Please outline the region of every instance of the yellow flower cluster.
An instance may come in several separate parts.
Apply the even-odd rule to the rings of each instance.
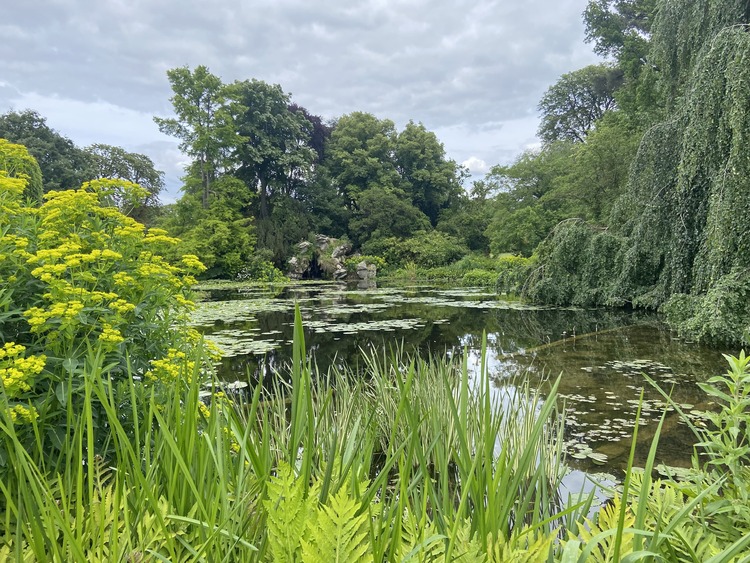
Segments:
[[[0,238],[0,243],[5,243],[14,246],[16,249],[23,250],[29,247],[29,241],[27,237],[19,236],[11,234],[6,234]]]
[[[99,340],[104,343],[112,345],[116,345],[124,341],[123,337],[119,330],[114,328],[108,323],[102,323],[102,331],[99,336]]]
[[[200,401],[198,403],[198,407],[201,414],[204,418],[208,419],[210,416],[211,412],[209,408],[204,402]]]
[[[228,427],[224,426],[222,429],[225,436],[229,439],[230,449],[231,453],[237,454],[241,451],[240,444],[236,440]]]
[[[124,287],[132,286],[136,284],[136,280],[130,275],[125,272],[118,272],[112,275],[115,286]]]
[[[193,272],[200,273],[206,270],[205,265],[199,260],[197,256],[188,254],[182,256],[181,263],[188,269]]]
[[[151,360],[152,369],[145,374],[147,378],[153,381],[170,382],[174,382],[183,378],[187,381],[190,381],[195,368],[195,362],[191,360],[188,362],[186,353],[174,348],[170,348],[166,357],[160,360]]]
[[[84,304],[78,300],[72,300],[65,302],[56,302],[47,310],[37,307],[31,308],[24,312],[27,321],[31,328],[32,333],[40,333],[50,328],[47,323],[51,319],[56,318],[69,325],[84,308]]]
[[[17,404],[10,409],[10,413],[11,421],[15,423],[27,422],[30,423],[37,419],[39,415],[37,411],[34,407],[27,407],[23,405]]]
[[[167,231],[162,229],[152,228],[148,232],[142,242],[149,243],[162,243],[172,245],[179,243],[179,239],[173,237],[169,237]]]
[[[123,299],[117,299],[108,305],[109,308],[114,311],[120,315],[125,315],[134,311],[135,311],[136,307],[135,305]]]
[[[24,346],[11,342],[7,342],[0,350],[0,379],[7,395],[13,397],[31,389],[29,382],[32,378],[42,372],[46,364],[46,357],[42,355],[38,356],[22,357],[26,349]]]

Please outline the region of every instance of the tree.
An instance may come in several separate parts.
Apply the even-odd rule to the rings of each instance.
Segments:
[[[528,285],[532,296],[557,303],[622,304],[652,308],[662,307],[679,333],[692,339],[734,344],[750,342],[750,274],[746,265],[750,249],[750,160],[746,146],[750,127],[750,35],[746,30],[750,19],[749,0],[658,0],[649,57],[659,68],[659,86],[669,111],[663,121],[647,128],[631,166],[625,192],[615,204],[608,230],[571,222],[556,227],[554,236],[539,251],[539,269]]]
[[[575,190],[570,189],[570,179],[574,154],[578,144],[570,141],[560,141],[548,145],[539,150],[525,151],[511,166],[495,166],[487,175],[481,187],[482,193],[495,193],[491,202],[492,216],[484,233],[490,244],[490,250],[494,253],[512,252],[530,255],[538,243],[545,238],[554,225],[562,219],[586,214],[587,206],[581,204]]]
[[[164,185],[163,172],[155,169],[154,163],[148,156],[137,153],[131,153],[120,147],[104,144],[94,144],[84,148],[84,153],[88,156],[89,162],[88,170],[92,178],[104,178],[124,180],[138,184],[149,193],[139,204],[139,208],[158,205],[158,195]],[[127,215],[133,210],[124,209],[122,205],[117,206]]]
[[[9,112],[0,116],[0,138],[4,138],[13,143],[24,145],[32,156],[37,160],[41,171],[44,191],[74,189],[79,187],[84,180],[92,179],[87,169],[87,160],[84,152],[77,148],[72,141],[48,126],[44,117],[32,110],[26,110],[22,112]]]
[[[177,254],[196,254],[208,269],[204,275],[210,277],[232,278],[238,274],[244,266],[252,261],[256,242],[256,231],[249,210],[257,196],[240,180],[230,175],[222,175],[212,185],[212,196],[207,209],[203,208],[199,193],[191,192],[184,194],[176,204],[167,208],[159,224],[181,239],[176,251]]]
[[[546,143],[563,140],[583,142],[598,120],[608,111],[616,107],[614,93],[624,80],[622,71],[609,65],[602,64],[588,66],[581,69],[564,75],[546,91],[539,104],[542,118],[538,133],[541,139]]]
[[[446,233],[462,241],[471,251],[489,253],[489,241],[485,233],[492,216],[492,208],[486,197],[486,184],[480,180],[475,182],[470,197],[461,193],[450,206],[441,213],[436,229]]]
[[[361,245],[375,239],[380,239],[388,237],[405,238],[420,230],[428,230],[430,226],[429,219],[418,209],[413,206],[403,197],[392,190],[379,187],[374,187],[360,193],[357,197],[355,214],[350,222],[350,231],[356,242]]]
[[[334,127],[328,147],[326,163],[332,180],[350,208],[356,208],[359,195],[372,187],[388,190],[392,190],[400,186],[400,177],[396,167],[395,156],[396,132],[394,123],[388,119],[380,120],[371,114],[362,112],[354,112],[340,118]]]
[[[432,225],[436,225],[440,211],[448,206],[462,192],[460,168],[454,161],[445,159],[445,149],[434,133],[427,131],[424,125],[410,121],[396,139],[395,148],[395,156],[396,166],[402,180],[401,187],[411,198],[412,204],[428,216]]]
[[[594,42],[594,51],[598,54],[604,56],[613,56],[620,62],[624,57],[631,58],[637,54],[640,58],[646,56],[655,12],[656,0],[590,0],[583,15],[586,33],[586,42]]]
[[[330,137],[332,130],[332,126],[323,122],[322,118],[316,115],[310,113],[303,107],[295,103],[291,103],[288,108],[293,113],[300,114],[307,122],[304,127],[307,132],[309,139],[309,146],[314,150],[317,155],[317,162],[322,162],[324,158],[325,145]]]
[[[217,76],[211,74],[207,68],[201,65],[191,72],[188,67],[175,68],[166,72],[174,94],[170,99],[177,118],[165,118],[153,117],[160,131],[181,140],[180,149],[193,159],[193,163],[188,169],[189,174],[199,178],[202,206],[208,208],[212,184],[220,173],[226,169],[230,162],[231,154],[241,140],[236,133],[231,119],[225,87]]]
[[[271,85],[259,80],[250,80],[231,84],[230,91],[232,98],[238,102],[239,111],[234,114],[235,127],[242,140],[235,152],[238,165],[235,175],[259,194],[259,219],[267,219],[270,215],[270,200],[277,194],[293,196],[301,184],[307,181],[318,153],[309,145],[315,126],[307,112],[296,111],[290,107],[289,96],[277,85]]]
[[[485,234],[489,238],[490,248],[493,254],[509,253],[520,254],[530,256],[539,243],[546,237],[556,222],[552,215],[541,206],[528,206],[513,210],[513,206],[499,205]],[[501,199],[508,194],[501,194]]]

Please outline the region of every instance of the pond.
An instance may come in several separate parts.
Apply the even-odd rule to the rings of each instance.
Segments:
[[[470,369],[478,373],[483,333],[487,341],[487,359],[492,384],[499,394],[523,376],[542,388],[561,373],[558,401],[566,419],[565,447],[569,464],[575,469],[592,473],[603,469],[616,473],[626,466],[641,390],[644,394],[635,463],[643,465],[662,410],[668,409],[656,462],[678,467],[689,465],[694,439],[688,427],[643,376],[646,372],[692,417],[699,419],[702,411],[713,408],[696,383],[726,370],[720,351],[677,340],[655,314],[619,310],[554,308],[529,305],[482,288],[452,288],[422,284],[361,288],[345,284],[304,282],[281,286],[255,287],[236,284],[202,285],[201,300],[192,320],[196,327],[221,347],[225,354],[218,371],[226,381],[259,381],[290,359],[295,302],[301,307],[307,347],[321,370],[334,363],[361,365],[362,351],[398,346],[421,354],[458,355],[466,352]]]

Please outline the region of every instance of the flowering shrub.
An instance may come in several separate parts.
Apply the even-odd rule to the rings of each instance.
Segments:
[[[14,421],[32,421],[38,412],[43,414],[40,423],[54,424],[55,415],[65,412],[62,404],[77,387],[74,380],[82,374],[86,358],[99,353],[111,381],[125,378],[128,373],[144,376],[147,382],[159,381],[160,375],[169,374],[166,383],[173,384],[179,372],[165,367],[177,362],[199,341],[198,333],[183,326],[191,307],[188,290],[195,282],[193,276],[205,268],[195,256],[183,256],[178,262],[166,260],[164,253],[178,241],[160,229],[148,229],[114,207],[114,202],[143,197],[143,189],[127,181],[103,179],[85,183],[80,189],[47,193],[43,205],[30,204],[23,195],[28,179],[21,174],[11,178],[7,171],[0,170],[0,347],[0,372],[4,391],[0,396],[0,407],[9,410]]]

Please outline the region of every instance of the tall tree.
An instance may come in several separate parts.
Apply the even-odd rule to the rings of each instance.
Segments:
[[[429,229],[430,225],[429,220],[424,214],[391,190],[378,187],[374,187],[359,193],[357,200],[357,208],[350,222],[350,230],[356,242],[360,245],[379,239],[391,237],[400,238],[408,237],[421,230]]]
[[[586,41],[594,43],[594,51],[598,54],[604,56],[612,56],[620,62],[623,58],[635,58],[646,57],[648,50],[648,43],[655,14],[656,0],[590,0],[583,14],[586,33]]]
[[[148,191],[148,195],[140,202],[140,206],[155,206],[158,202],[158,195],[164,186],[163,172],[156,169],[152,160],[147,156],[142,154],[129,152],[120,147],[104,144],[94,144],[85,148],[84,153],[89,157],[89,171],[92,178],[100,178],[121,179],[136,183]],[[124,212],[130,211],[120,208]]]
[[[70,140],[48,126],[44,117],[31,109],[20,112],[11,111],[0,116],[0,137],[25,146],[38,163],[41,170],[44,191],[71,189],[79,187],[83,181],[92,178],[87,170],[87,159],[84,153]]]
[[[334,127],[328,147],[327,158],[327,165],[332,180],[350,208],[356,208],[358,195],[373,186],[389,190],[399,189],[400,177],[396,167],[395,156],[396,132],[394,123],[389,119],[380,120],[370,113],[354,112],[340,118]]]
[[[658,0],[652,31],[650,58],[659,68],[658,82],[669,110],[663,121],[648,128],[631,165],[625,194],[616,202],[608,230],[572,222],[555,229],[554,236],[538,250],[539,267],[529,285],[531,294],[541,300],[557,303],[604,304],[629,304],[650,308],[662,307],[673,326],[686,337],[724,343],[750,343],[750,272],[746,266],[750,248],[750,161],[747,145],[750,128],[750,45],[750,2],[746,0]]]
[[[542,118],[538,133],[542,140],[546,143],[563,140],[583,142],[598,120],[608,111],[614,109],[616,105],[614,93],[622,83],[623,75],[622,71],[608,64],[591,65],[564,75],[546,91],[539,104]]]
[[[170,99],[177,118],[167,118],[153,117],[162,132],[181,139],[180,149],[194,160],[187,172],[199,180],[203,208],[208,208],[212,184],[221,172],[225,170],[229,164],[232,153],[241,140],[236,133],[229,110],[225,87],[217,76],[211,74],[207,68],[201,65],[192,71],[187,67],[175,68],[166,72],[174,94]]]
[[[427,130],[423,124],[410,121],[397,137],[395,145],[395,154],[396,166],[402,180],[401,186],[411,198],[412,204],[428,216],[432,225],[436,225],[440,211],[448,206],[461,192],[461,171],[455,161],[446,159],[444,148],[434,133]]]
[[[236,129],[242,140],[235,152],[238,166],[235,174],[259,195],[259,219],[267,219],[270,215],[270,199],[277,194],[293,196],[300,184],[307,181],[317,154],[310,144],[314,126],[309,119],[309,115],[290,107],[289,96],[277,85],[271,85],[259,80],[249,80],[232,84],[229,90],[239,109],[234,118]]]

